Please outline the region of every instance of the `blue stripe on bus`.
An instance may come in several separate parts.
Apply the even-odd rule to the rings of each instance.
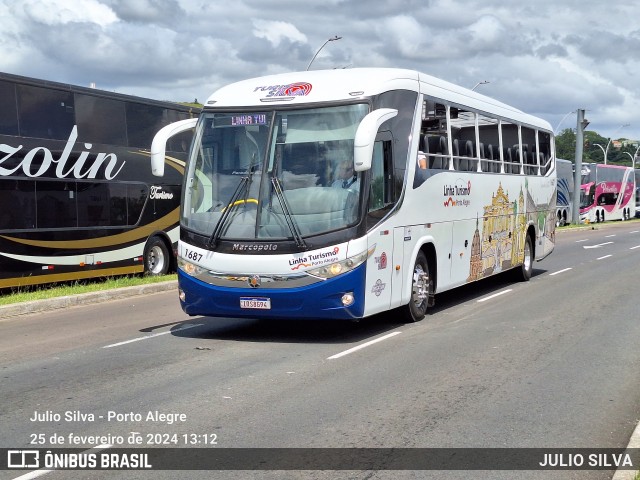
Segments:
[[[222,317],[281,319],[326,319],[349,320],[363,317],[364,307],[364,292],[366,263],[352,271],[331,279],[300,288],[283,289],[253,288],[229,288],[210,285],[187,275],[183,271],[178,272],[179,287],[185,293],[187,302],[180,302],[186,314]],[[240,309],[240,297],[265,297],[271,300],[271,310]],[[349,307],[342,306],[341,297],[345,292],[354,292],[355,303]]]

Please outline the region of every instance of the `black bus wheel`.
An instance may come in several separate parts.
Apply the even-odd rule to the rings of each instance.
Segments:
[[[168,272],[170,264],[170,258],[169,251],[164,241],[158,237],[152,237],[147,243],[144,256],[144,269],[146,274],[154,276],[160,275],[164,275]]]

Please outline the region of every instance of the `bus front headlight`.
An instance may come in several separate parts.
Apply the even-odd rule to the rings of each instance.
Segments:
[[[375,249],[375,245],[368,250],[338,262],[333,263],[313,269],[307,270],[306,273],[313,276],[325,279],[329,279],[348,272],[356,268],[367,260],[373,253]]]
[[[177,264],[178,264],[178,268],[187,274],[191,276],[196,276],[202,274],[205,270],[201,267],[188,261],[181,257],[178,257]]]

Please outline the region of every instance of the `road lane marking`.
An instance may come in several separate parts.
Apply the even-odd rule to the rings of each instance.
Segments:
[[[640,245],[632,247],[631,246],[630,250],[634,250],[635,249],[640,248]]]
[[[548,275],[553,276],[568,271],[573,269],[570,267],[555,272]]]
[[[603,238],[607,238],[614,237],[617,235],[615,234],[610,234],[612,235],[607,235]]]
[[[607,255],[597,258],[597,260],[600,260],[608,258],[612,256],[610,253],[609,255]]]
[[[478,303],[486,301],[502,295],[512,291],[512,289],[507,289],[503,291],[502,291],[484,298],[477,300]]]
[[[578,240],[574,243],[579,243],[588,241],[588,239],[580,239],[582,240]]]
[[[584,249],[598,248],[605,245],[612,244],[615,242],[605,242],[600,244],[588,246],[583,246]]]
[[[640,231],[640,230],[635,230],[637,231],[632,231],[629,233],[639,233]]]
[[[172,333],[189,329],[204,325],[205,324],[189,324],[178,328],[164,332],[157,333],[120,342],[101,347],[104,349],[110,348],[127,344],[156,337]]]
[[[360,350],[369,346],[387,339],[392,337],[401,333],[400,331],[395,331],[383,336],[365,343],[344,351],[334,355],[327,358],[327,360],[336,359],[354,352]]]
[[[52,472],[59,470],[55,469],[41,469],[33,471],[15,478],[12,480],[29,480],[37,478]],[[112,447],[114,445],[108,444],[103,444],[83,451],[78,454],[80,455],[85,454],[92,451],[97,451],[107,449]]]

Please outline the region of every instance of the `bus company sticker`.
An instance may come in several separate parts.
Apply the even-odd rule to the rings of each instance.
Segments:
[[[405,227],[404,230],[404,241],[410,241],[412,237],[411,228],[412,227]]]
[[[377,263],[378,267],[379,270],[388,268],[387,267],[387,257],[386,252],[382,252],[382,253],[379,257],[375,257],[375,262]]]
[[[471,195],[471,182],[470,180],[465,183],[462,179],[458,179],[454,185],[444,185],[443,190],[443,194],[446,199],[444,202],[444,207],[450,207],[469,206],[471,202],[466,198],[457,198],[460,197],[466,197]]]
[[[338,259],[338,255],[340,251],[340,248],[336,246],[331,249],[317,252],[309,252],[304,255],[289,259],[289,265],[292,271],[301,269],[333,263]]]
[[[377,296],[377,297],[381,295],[382,291],[386,288],[386,283],[381,282],[381,279],[377,279],[371,290],[371,292]]]

